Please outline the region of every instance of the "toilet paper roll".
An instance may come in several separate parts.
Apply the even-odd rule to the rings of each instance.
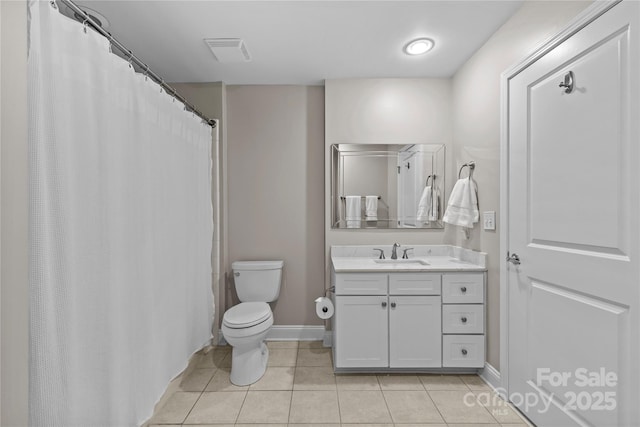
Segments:
[[[332,302],[329,298],[324,297],[320,297],[315,300],[316,306],[316,312],[317,316],[321,319],[328,319],[332,317],[334,313],[334,306]]]

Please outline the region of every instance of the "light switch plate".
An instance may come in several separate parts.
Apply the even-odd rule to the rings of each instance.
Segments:
[[[496,212],[494,211],[486,211],[488,212],[483,212],[483,229],[486,230],[495,230],[496,228]]]

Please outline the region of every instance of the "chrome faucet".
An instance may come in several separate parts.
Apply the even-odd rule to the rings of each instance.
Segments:
[[[392,249],[391,259],[395,259],[394,260],[398,258],[397,255],[397,248],[401,246],[400,244],[396,243],[394,243]]]

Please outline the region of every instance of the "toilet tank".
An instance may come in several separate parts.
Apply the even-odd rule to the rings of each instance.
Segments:
[[[281,285],[282,275],[282,270],[284,262],[280,261],[237,261],[232,263],[235,286],[238,297],[241,302],[268,302],[275,301],[278,297]]]

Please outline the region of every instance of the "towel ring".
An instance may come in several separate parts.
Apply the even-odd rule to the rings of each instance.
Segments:
[[[461,174],[464,168],[467,167],[469,168],[469,173],[468,178],[472,178],[474,169],[475,169],[475,161],[470,161],[467,163],[463,164],[459,170],[458,177],[458,179],[461,179]]]

